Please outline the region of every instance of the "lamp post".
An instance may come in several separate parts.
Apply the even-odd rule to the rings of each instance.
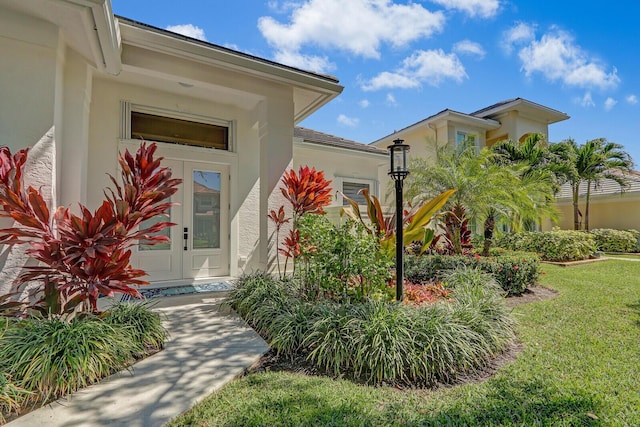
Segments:
[[[403,181],[409,173],[407,166],[407,156],[410,146],[403,143],[403,139],[395,139],[394,144],[387,147],[390,155],[390,169],[388,173],[395,182],[396,214],[396,301],[402,301],[403,297],[403,202]]]

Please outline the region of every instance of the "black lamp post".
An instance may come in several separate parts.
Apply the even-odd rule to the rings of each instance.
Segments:
[[[409,173],[407,166],[407,156],[410,146],[403,143],[403,139],[395,139],[393,144],[388,147],[390,155],[390,169],[388,173],[395,182],[396,212],[396,301],[402,301],[403,297],[403,201],[403,181]]]

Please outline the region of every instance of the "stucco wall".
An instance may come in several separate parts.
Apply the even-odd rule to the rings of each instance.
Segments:
[[[333,198],[331,206],[343,206],[335,193],[341,189],[340,183],[342,179],[347,181],[351,178],[373,181],[378,191],[378,196],[384,196],[385,188],[380,185],[379,167],[383,165],[387,167],[387,158],[362,152],[333,148],[305,143],[294,143],[294,158],[293,166],[296,171],[302,166],[310,166],[323,171],[326,179],[332,180]]]
[[[39,141],[46,132],[54,126],[54,116],[57,76],[60,51],[58,29],[49,23],[5,9],[0,6],[0,91],[0,127],[1,145],[6,145],[13,150],[33,145]]]
[[[634,194],[624,194],[622,195],[593,200],[590,204],[590,229],[603,228],[608,228],[624,230],[627,229],[635,229],[640,230],[640,195]],[[573,208],[571,204],[564,202],[557,205],[560,215],[560,222],[556,225],[563,229],[573,229]],[[584,214],[585,208],[583,199],[581,199],[579,205],[580,211]],[[554,225],[547,221],[542,228],[547,231]],[[581,218],[583,225],[585,220]]]

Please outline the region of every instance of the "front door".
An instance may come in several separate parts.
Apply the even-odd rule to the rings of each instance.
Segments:
[[[154,245],[138,245],[132,260],[133,265],[146,271],[148,275],[147,280],[154,281],[165,281],[185,279],[194,279],[228,275],[229,271],[229,165],[182,161],[165,159],[162,165],[170,168],[174,176],[182,178],[183,182],[178,192],[173,196],[172,201],[180,204],[171,208],[169,221],[178,224],[162,232],[171,238],[169,243]],[[165,218],[158,218],[153,221],[167,220]]]

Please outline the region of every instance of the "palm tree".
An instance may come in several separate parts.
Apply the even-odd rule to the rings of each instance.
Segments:
[[[523,169],[523,176],[532,175],[540,172],[545,173],[551,173],[554,181],[554,191],[557,192],[560,188],[560,184],[564,182],[567,171],[564,152],[565,148],[558,144],[549,144],[542,133],[534,133],[528,135],[522,143],[510,139],[506,140],[500,141],[492,146],[492,151],[502,156],[502,161],[509,164],[519,164],[527,166]]]
[[[540,179],[541,173],[531,173],[531,178],[523,178],[523,167],[504,164],[502,156],[486,148],[477,153],[474,147],[453,151],[445,147],[437,150],[435,164],[424,159],[413,159],[409,168],[411,172],[407,179],[405,186],[407,196],[421,199],[428,199],[448,189],[457,189],[456,193],[449,199],[448,207],[459,205],[464,206],[472,221],[483,221],[486,246],[484,252],[488,254],[494,232],[496,220],[501,217],[510,219],[512,223],[539,217],[540,212],[548,212],[553,208],[547,200],[551,199],[551,182],[547,179]]]
[[[620,144],[609,142],[603,138],[599,138],[588,141],[580,146],[572,139],[568,139],[559,143],[564,153],[567,167],[565,176],[571,187],[574,223],[574,229],[579,231],[580,227],[579,195],[580,183],[587,182],[587,191],[585,203],[585,229],[589,231],[589,210],[592,184],[596,186],[604,179],[612,179],[623,188],[629,183],[624,175],[632,169],[633,163],[629,154],[625,152]]]
[[[620,185],[622,192],[629,185],[629,181],[625,175],[632,171],[633,166],[633,162],[630,155],[624,151],[622,145],[608,141],[604,137],[586,142],[596,146],[595,152],[596,156],[591,163],[591,168],[587,177],[587,190],[585,202],[585,230],[589,231],[589,211],[592,183],[596,189],[603,179],[609,179],[614,181]]]

